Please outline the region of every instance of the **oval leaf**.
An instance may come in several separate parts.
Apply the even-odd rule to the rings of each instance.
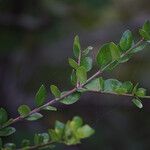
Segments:
[[[86,67],[80,66],[76,71],[77,80],[82,84],[84,84],[87,80],[87,72],[85,68]]]
[[[41,85],[41,86],[36,94],[35,99],[36,106],[38,106],[38,107],[42,105],[45,101],[46,95],[46,90],[44,86],[45,85]]]
[[[72,94],[61,100],[59,101],[62,103],[68,105],[72,104],[78,101],[80,97],[80,93],[78,92],[76,92]],[[63,92],[62,95],[63,95],[67,92]]]
[[[18,109],[19,114],[24,117],[28,115],[30,113],[31,109],[26,105],[21,105]]]

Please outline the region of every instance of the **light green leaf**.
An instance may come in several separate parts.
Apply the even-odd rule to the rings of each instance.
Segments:
[[[141,109],[143,106],[140,99],[134,98],[132,101],[137,107]]]
[[[5,137],[10,135],[14,133],[16,130],[14,127],[5,127],[7,128],[0,129],[0,137],[3,136]]]
[[[130,30],[126,30],[123,34],[121,39],[119,43],[120,47],[122,51],[126,51],[130,48],[131,48],[133,42],[133,38],[132,34]]]
[[[90,71],[92,68],[92,61],[93,63],[92,58],[88,57],[85,57],[81,59],[81,66],[85,67],[86,71]]]
[[[43,117],[43,115],[39,113],[35,113],[33,114],[32,114],[26,118],[26,120],[31,121],[35,121]]]
[[[100,91],[101,89],[100,81],[99,78],[97,78],[93,80],[86,85],[85,84],[85,88],[89,90],[90,91]]]
[[[83,120],[79,117],[77,116],[76,115],[70,123],[70,126],[73,131],[76,132],[77,129],[82,126],[83,122]]]
[[[88,46],[84,51],[83,49],[82,55],[85,56],[89,54],[89,52],[94,48],[92,46]]]
[[[46,90],[44,86],[45,85],[41,85],[41,86],[36,94],[35,99],[36,106],[38,106],[38,107],[42,105],[43,105],[44,101],[45,103],[46,94]]]
[[[136,93],[139,83],[137,83],[134,87],[132,91],[132,94],[136,94]]]
[[[142,88],[138,88],[135,94],[136,96],[141,97],[146,95],[146,89]]]
[[[87,72],[85,68],[86,67],[80,66],[76,71],[77,80],[82,84],[84,84],[87,80]]]
[[[64,123],[60,122],[61,121],[56,121],[55,124],[55,131],[57,135],[57,137],[60,141],[63,135],[65,126]]]
[[[5,124],[3,123],[7,122],[8,118],[8,115],[5,109],[4,108],[0,108],[0,125]]]
[[[68,96],[61,100],[59,101],[62,103],[68,105],[72,104],[78,101],[80,97],[81,94],[78,92],[76,92]],[[63,95],[67,92],[63,92],[62,95]]]
[[[44,108],[44,110],[53,111],[57,111],[57,108],[52,106],[48,106]]]
[[[61,93],[57,86],[53,85],[51,85],[50,88],[53,95],[57,98],[59,98],[61,95]]]
[[[78,128],[77,132],[77,136],[82,139],[82,138],[86,138],[94,134],[95,131],[88,125],[85,125],[83,126],[79,128]]]
[[[119,81],[115,79],[107,79],[106,81],[105,79],[104,86],[104,92],[117,92],[115,90],[123,84]]]
[[[31,109],[26,105],[21,105],[18,109],[19,114],[24,117],[28,115],[30,113]]]
[[[146,46],[146,44],[142,44],[144,45],[141,45],[135,48],[130,52],[132,53],[136,53],[143,50]]]
[[[76,70],[78,67],[79,67],[77,62],[71,58],[69,58],[68,61],[69,61],[69,65]]]
[[[73,46],[73,52],[76,58],[78,58],[80,53],[81,53],[81,50],[79,38],[78,36],[75,36]]]

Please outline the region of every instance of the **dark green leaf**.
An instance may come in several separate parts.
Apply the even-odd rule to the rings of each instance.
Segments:
[[[8,136],[12,134],[16,131],[16,129],[12,127],[7,127],[0,130],[0,136]]]
[[[7,123],[8,117],[6,110],[4,108],[0,108],[0,125],[4,124],[6,121]]]
[[[121,39],[119,43],[120,47],[122,51],[126,51],[130,48],[131,48],[133,42],[133,38],[132,34],[130,30],[126,30],[123,34]]]
[[[28,115],[30,113],[31,109],[26,105],[21,105],[18,109],[19,114],[24,117]]]
[[[70,79],[72,84],[75,85],[76,85],[77,81],[76,73],[75,70],[73,70],[71,76],[71,78]]]
[[[79,100],[80,96],[80,93],[78,92],[76,92],[68,96],[61,100],[59,101],[62,103],[68,105],[72,104]],[[62,95],[63,95],[67,92],[63,92]]]
[[[81,66],[85,67],[86,71],[90,71],[92,68],[92,58],[88,57],[85,57],[81,59]]]
[[[73,52],[76,58],[78,58],[81,52],[81,50],[79,38],[78,36],[75,36],[73,46]]]
[[[84,84],[87,80],[87,72],[85,68],[86,67],[80,66],[76,71],[77,80],[82,84]]]
[[[26,118],[28,121],[35,121],[43,117],[43,115],[39,113],[36,113],[32,114]]]
[[[61,94],[61,93],[57,86],[53,85],[51,85],[50,88],[53,95],[57,98],[59,98]]]
[[[150,34],[148,34],[145,30],[141,29],[140,28],[139,32],[142,37],[146,40],[150,40]]]
[[[44,101],[45,103],[46,94],[46,90],[44,86],[45,85],[41,85],[41,86],[36,94],[35,98],[35,102],[38,107],[42,105],[43,105]]]
[[[134,98],[132,101],[137,107],[141,109],[143,106],[140,99]]]
[[[26,147],[30,145],[30,140],[26,139],[24,139],[21,143],[22,148],[23,147]]]
[[[129,81],[127,81],[123,83],[122,86],[122,87],[126,89],[128,93],[132,92],[133,86],[133,84]]]
[[[79,67],[77,62],[71,58],[68,59],[69,63],[69,64],[72,68],[77,69]]]
[[[116,44],[112,42],[111,43],[107,43],[102,46],[99,51],[97,55],[97,63],[101,69],[105,68],[106,66],[114,61],[119,59],[120,57],[120,50]]]

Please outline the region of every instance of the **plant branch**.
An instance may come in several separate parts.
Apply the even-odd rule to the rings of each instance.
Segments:
[[[113,92],[101,91],[91,90],[87,92],[92,92],[104,94],[108,94],[121,96],[134,97],[136,96],[133,94],[126,93],[122,94],[117,93]],[[150,96],[137,96],[140,98],[149,99],[150,97]]]
[[[6,127],[12,124],[22,120],[34,113],[39,112],[44,108],[57,102],[70,95],[78,90],[78,88],[82,88],[88,83],[104,72],[113,62],[114,64],[114,61],[112,61],[101,70],[98,71],[92,76],[87,80],[85,84],[80,85],[80,87],[76,87],[72,89],[65,94],[60,97],[61,98],[57,98],[50,100],[45,104],[39,107],[32,110],[26,117],[20,116],[19,116],[11,121],[11,122],[4,126],[0,128],[1,129]],[[131,48],[123,54],[120,56],[123,57],[128,54],[131,50],[137,47],[142,43],[144,39],[143,38],[138,42]],[[78,59],[78,63],[80,63],[81,59],[81,53]],[[145,98],[150,98],[150,96],[144,96],[146,97],[142,97]],[[123,96],[131,96],[127,94],[126,94]],[[114,93],[108,93],[111,94],[116,94]]]

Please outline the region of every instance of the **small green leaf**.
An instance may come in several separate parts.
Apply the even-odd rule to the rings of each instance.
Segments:
[[[26,147],[30,145],[30,140],[26,139],[24,139],[21,143],[22,148],[23,147]]]
[[[87,80],[87,72],[85,68],[86,67],[80,66],[76,71],[77,80],[82,84],[84,84]]]
[[[18,109],[19,114],[23,117],[27,116],[30,112],[32,110],[26,105],[21,105]]]
[[[122,51],[126,51],[130,48],[131,48],[133,42],[133,38],[132,34],[130,30],[126,30],[123,34],[121,39],[119,43],[120,47]]]
[[[137,107],[141,109],[143,106],[140,99],[134,98],[132,101]]]
[[[146,40],[150,40],[150,34],[148,34],[145,30],[141,29],[139,29],[139,32],[142,37]]]
[[[130,52],[132,53],[136,53],[143,50],[146,46],[146,44],[142,44],[144,45],[141,45],[135,48]]]
[[[44,108],[44,110],[53,111],[57,111],[57,108],[52,106],[48,106]]]
[[[142,88],[138,88],[135,94],[136,96],[141,97],[146,95],[146,89]]]
[[[90,71],[92,68],[92,61],[93,63],[92,58],[88,57],[85,57],[81,59],[81,66],[85,67],[86,71]]]
[[[78,36],[75,36],[73,46],[73,52],[76,58],[78,58],[80,53],[81,53],[81,50],[79,38]]]
[[[44,101],[45,103],[46,94],[46,90],[44,85],[41,85],[41,86],[36,94],[35,98],[35,102],[38,107],[42,105],[43,105]]]
[[[115,79],[107,79],[106,81],[105,79],[104,86],[104,92],[117,92],[115,90],[123,84],[119,81]]]
[[[126,81],[122,84],[121,88],[122,87],[126,89],[128,93],[132,92],[133,86],[133,85],[130,81]]]
[[[112,60],[118,60],[119,59],[121,54],[120,51],[119,47],[114,43],[112,42],[111,41],[110,45],[109,45],[112,58]]]
[[[89,90],[90,91],[100,91],[101,89],[100,81],[99,78],[97,78],[93,80],[92,81],[85,85],[85,88]]]
[[[83,49],[82,55],[85,56],[89,54],[89,52],[94,48],[92,46],[88,46],[84,51]]]
[[[59,98],[61,94],[61,93],[57,86],[53,85],[51,85],[50,88],[53,95],[57,98]]]
[[[56,121],[55,124],[55,131],[59,140],[61,140],[61,138],[62,138],[65,126],[64,123],[60,122],[61,121]]]
[[[70,123],[70,127],[76,132],[77,129],[83,125],[83,121],[79,116],[75,116],[71,122]]]
[[[58,142],[60,140],[58,135],[57,134],[54,129],[49,129],[48,132],[52,141],[57,141]]]
[[[13,143],[8,143],[3,146],[7,149],[5,150],[16,150],[16,145]]]
[[[16,131],[16,129],[12,127],[5,127],[7,128],[0,129],[0,137],[3,136],[8,136],[12,134]]]
[[[77,62],[71,58],[69,58],[68,61],[69,61],[69,65],[76,70],[78,67],[79,67]]]
[[[33,114],[32,114],[26,118],[26,120],[31,121],[35,121],[43,117],[43,115],[39,113],[35,113]]]
[[[35,145],[39,145],[43,143],[43,136],[42,136],[39,134],[35,134],[34,137],[34,143]]]
[[[61,100],[59,101],[62,103],[68,105],[72,104],[78,101],[80,97],[81,94],[78,92],[76,92],[68,96]],[[63,96],[66,92],[63,92],[62,95]]]
[[[134,87],[132,91],[132,94],[136,94],[136,93],[139,83],[137,83]]]
[[[72,85],[76,85],[77,81],[76,73],[74,69],[71,74],[70,80],[71,80]]]
[[[86,138],[94,134],[95,131],[88,125],[85,125],[83,126],[79,128],[78,128],[77,132],[77,136],[81,138],[82,140],[82,138]]]
[[[0,125],[5,124],[3,123],[7,122],[8,118],[8,115],[5,109],[4,108],[0,108]]]

